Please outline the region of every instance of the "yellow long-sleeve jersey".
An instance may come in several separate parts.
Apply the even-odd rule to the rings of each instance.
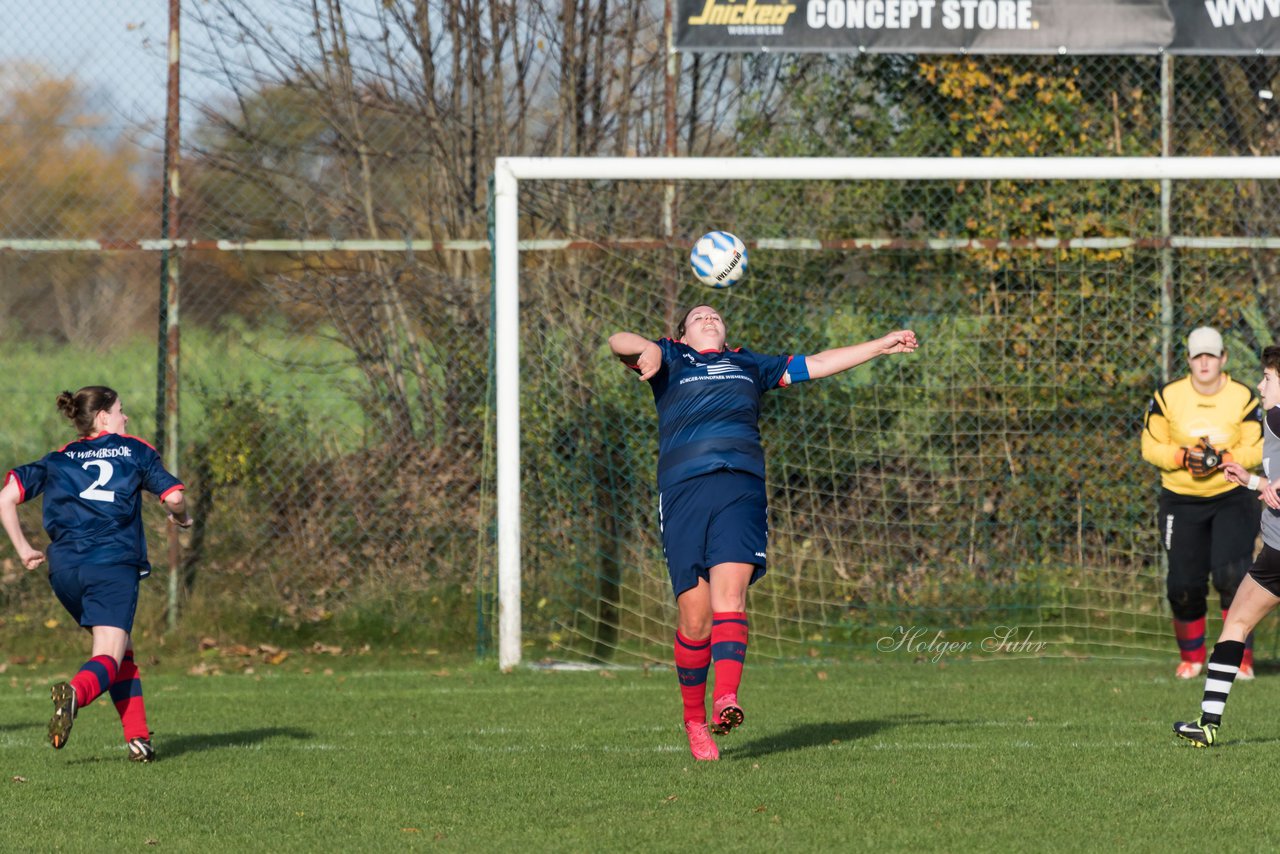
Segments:
[[[1193,447],[1203,438],[1217,450],[1228,453],[1233,460],[1246,468],[1254,468],[1260,464],[1263,453],[1261,420],[1263,413],[1259,400],[1248,387],[1224,374],[1226,382],[1216,394],[1205,396],[1196,391],[1188,376],[1169,383],[1153,394],[1145,417],[1141,443],[1142,457],[1161,470],[1162,486],[1181,495],[1210,497],[1224,493],[1235,487],[1219,471],[1198,479],[1176,462],[1178,450],[1183,447]]]

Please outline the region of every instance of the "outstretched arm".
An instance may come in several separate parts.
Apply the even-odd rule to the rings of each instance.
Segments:
[[[918,343],[914,332],[910,330],[897,330],[880,338],[858,344],[837,348],[806,357],[810,380],[834,375],[862,364],[878,356],[897,353],[910,353],[917,349]]]
[[[0,491],[0,520],[23,564],[29,570],[37,568],[45,559],[44,554],[31,546],[21,528],[16,508],[21,499],[21,493],[16,480],[11,477]]]
[[[609,337],[609,344],[612,351],[622,362],[630,367],[638,368],[640,381],[647,381],[659,372],[662,366],[661,350],[656,343],[637,334],[629,332],[619,332]]]

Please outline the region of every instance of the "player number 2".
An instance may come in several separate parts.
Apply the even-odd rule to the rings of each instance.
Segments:
[[[110,462],[103,460],[89,460],[81,467],[85,469],[98,468],[98,475],[95,481],[87,488],[78,495],[87,500],[114,503],[115,492],[98,488],[107,483],[113,475],[114,469]]]

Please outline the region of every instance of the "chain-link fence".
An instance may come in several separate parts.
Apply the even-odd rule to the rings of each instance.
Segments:
[[[657,442],[651,396],[610,358],[599,330],[670,334],[662,318],[707,300],[727,318],[731,345],[768,353],[819,352],[910,326],[924,343],[917,356],[879,360],[848,375],[768,395],[763,430],[770,471],[770,574],[751,596],[753,653],[791,658],[838,648],[867,648],[900,629],[987,637],[997,626],[1018,627],[1061,652],[1172,650],[1155,520],[1156,472],[1137,453],[1144,406],[1161,382],[1165,246],[1126,238],[1159,227],[1160,190],[1148,182],[757,181],[741,186],[701,182],[679,185],[679,197],[689,201],[679,232],[709,221],[761,238],[747,282],[726,293],[682,283],[668,303],[663,275],[683,262],[682,252],[611,248],[609,235],[580,230],[577,238],[609,247],[524,270],[523,398],[525,526],[526,625],[563,654],[607,659],[657,657],[667,644],[674,613],[663,564],[652,481]],[[1197,280],[1245,281],[1271,250],[1197,250],[1173,256],[1185,314],[1220,320],[1216,299]],[[1229,334],[1232,368],[1252,383],[1258,373],[1257,346],[1272,339],[1240,293],[1241,319]],[[636,208],[661,205],[663,187],[618,187]],[[565,186],[524,182],[521,194],[570,195]],[[994,210],[1001,218],[986,241],[970,235]],[[596,206],[597,185],[576,196],[583,211]],[[1223,197],[1240,189],[1219,181],[1204,192]],[[1071,227],[1039,232],[1048,213]],[[902,212],[887,229],[884,211]]]
[[[622,16],[589,5],[246,2],[182,3],[180,182],[164,207],[167,3],[3,5],[9,37],[0,44],[0,266],[9,411],[1,445],[10,464],[31,460],[69,438],[51,403],[58,390],[102,381],[122,391],[137,434],[156,437],[163,287],[177,290],[179,430],[171,436],[200,521],[172,569],[187,625],[231,631],[398,633],[414,641],[489,644],[495,599],[488,174],[497,155],[660,155],[798,155],[1263,155],[1277,152],[1272,58],[684,55],[668,120],[661,4],[632,4]],[[709,227],[733,228],[753,246],[753,276],[721,302],[736,336],[753,349],[814,350],[911,322],[925,342],[919,355],[766,401],[775,567],[751,599],[779,656],[813,645],[860,645],[889,625],[959,628],[993,616],[1051,625],[1112,649],[1166,646],[1153,471],[1137,457],[1145,400],[1182,357],[1165,342],[1206,321],[1229,333],[1232,373],[1249,383],[1276,320],[1274,253],[1267,249],[1169,248],[1168,235],[1272,237],[1274,183],[1238,181],[1174,186],[1168,228],[1161,220],[1160,187],[1146,183],[677,186],[671,227],[666,189],[548,183],[523,196],[522,237],[573,241],[569,248],[524,253],[525,610],[529,643],[560,655],[663,657],[672,606],[655,540],[652,405],[603,350],[615,328],[663,335],[676,308],[708,295],[688,278],[684,247]],[[8,557],[0,581],[5,611],[31,610],[46,593]],[[1135,237],[1129,249],[1032,249],[1028,240]],[[179,277],[164,283],[159,245],[166,216],[177,226]],[[806,239],[822,241],[822,251],[761,247]],[[930,249],[934,238],[970,238],[971,248]],[[150,585],[143,601],[160,614],[164,586]]]

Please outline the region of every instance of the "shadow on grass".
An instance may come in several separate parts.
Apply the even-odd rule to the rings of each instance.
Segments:
[[[1280,745],[1280,737],[1252,738],[1224,739],[1220,734],[1213,748],[1214,752],[1222,748],[1230,748],[1234,747],[1245,748],[1256,746],[1267,746]],[[1177,739],[1179,747],[1187,747],[1195,750],[1196,748],[1183,740]]]
[[[838,742],[855,741],[871,737],[883,730],[907,725],[914,726],[944,725],[956,722],[923,719],[918,715],[903,715],[888,719],[822,722],[798,725],[773,735],[756,738],[736,748],[728,741],[720,742],[726,749],[724,759],[747,759],[796,750],[828,746]]]
[[[23,723],[0,724],[0,732],[10,732],[28,729],[38,729],[43,728],[45,724],[40,722],[25,722]]]
[[[283,737],[301,740],[314,738],[314,734],[307,730],[288,727],[272,727],[220,733],[186,735],[169,738],[163,737],[155,738],[157,759],[166,763],[184,754],[211,750],[252,747],[272,738]],[[120,761],[114,756],[95,755],[79,758],[68,763],[73,765],[98,763],[105,761]],[[75,747],[73,737],[71,748]]]
[[[161,737],[156,739],[157,752],[161,761],[167,761],[187,753],[213,750],[254,746],[271,739],[283,737],[298,740],[306,740],[314,738],[314,734],[308,730],[292,727],[269,727],[220,733],[195,734],[172,737]]]

